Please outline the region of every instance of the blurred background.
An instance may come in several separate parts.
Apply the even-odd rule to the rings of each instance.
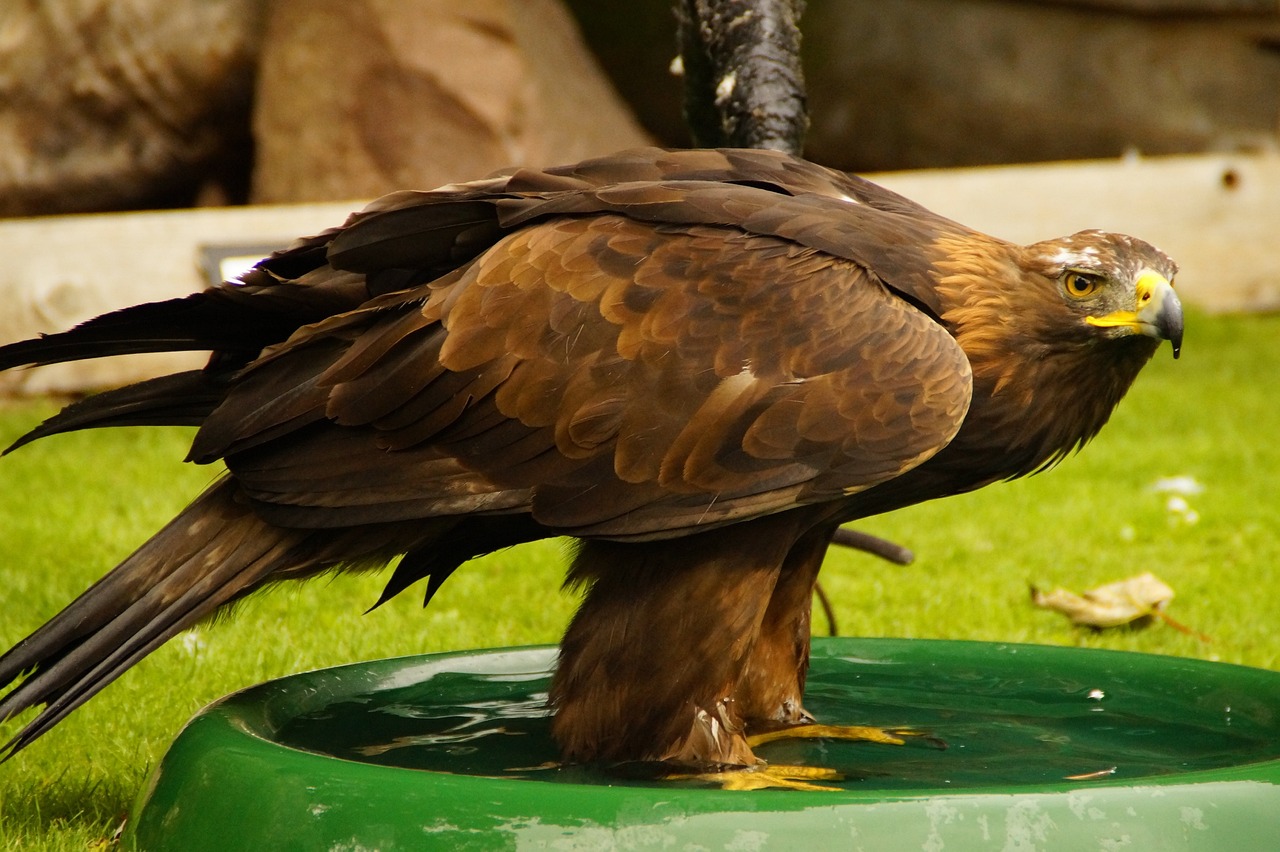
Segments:
[[[482,175],[510,164],[566,162],[640,143],[686,146],[671,0],[7,0],[0,12],[0,216],[128,209],[365,198],[403,187],[423,188]],[[810,0],[801,22],[812,126],[806,154],[819,163],[847,170],[872,171],[1180,153],[1274,151],[1280,126],[1280,1],[1260,0]]]
[[[0,342],[55,331],[124,305],[182,295],[232,276],[294,238],[338,225],[366,200],[400,188],[426,189],[515,166],[566,163],[636,145],[688,146],[673,0],[31,0],[0,1],[0,294]],[[1020,244],[1094,227],[1135,234],[1163,248],[1181,263],[1178,285],[1186,304],[1216,312],[1280,310],[1280,254],[1270,250],[1280,225],[1280,0],[808,0],[800,23],[811,123],[805,155],[824,165],[863,173],[935,211]],[[147,355],[13,371],[0,376],[0,394],[72,393],[134,381],[196,364],[177,355]],[[49,215],[159,210],[118,215]]]

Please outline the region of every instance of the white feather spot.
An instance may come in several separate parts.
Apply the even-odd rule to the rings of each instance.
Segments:
[[[1064,268],[1070,268],[1080,266],[1088,267],[1096,265],[1092,262],[1098,257],[1098,249],[1093,246],[1085,246],[1078,248],[1060,248],[1047,259],[1051,264]]]

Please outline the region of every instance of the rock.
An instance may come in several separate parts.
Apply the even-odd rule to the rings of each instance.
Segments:
[[[371,197],[394,189],[431,187],[484,174],[513,164],[567,162],[648,141],[599,71],[558,0],[415,0],[278,0],[269,17],[254,117],[257,157],[252,189],[255,202],[272,202]]]
[[[100,210],[186,202],[219,167],[227,152],[247,140],[249,108],[263,0],[204,0],[195,3],[170,0],[7,0],[0,12],[0,216]]]

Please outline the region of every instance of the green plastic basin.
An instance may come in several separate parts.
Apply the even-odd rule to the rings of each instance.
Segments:
[[[140,798],[125,839],[147,850],[318,849],[631,849],[1100,850],[1280,850],[1280,672],[1132,653],[1007,644],[892,639],[820,639],[815,641],[805,705],[825,723],[914,727],[930,734],[901,747],[829,740],[783,741],[757,749],[770,763],[832,767],[847,776],[836,792],[728,791],[704,784],[656,779],[633,767],[615,771],[557,766],[544,703],[555,655],[552,648],[525,648],[433,655],[371,662],[291,676],[242,691],[205,708],[181,732]]]

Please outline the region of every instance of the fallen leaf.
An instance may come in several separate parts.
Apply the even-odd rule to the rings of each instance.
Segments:
[[[1033,585],[1030,590],[1033,604],[1063,613],[1075,624],[1099,628],[1115,627],[1151,619],[1174,598],[1174,590],[1151,573],[1146,573],[1112,583],[1078,594],[1059,587],[1046,592]]]
[[[1149,571],[1130,578],[1108,584],[1078,595],[1060,587],[1046,593],[1034,585],[1030,586],[1031,598],[1034,605],[1064,613],[1074,624],[1100,629],[1128,625],[1143,626],[1153,618],[1158,618],[1179,631],[1208,642],[1211,638],[1176,621],[1165,613],[1164,609],[1174,596],[1174,590]]]

